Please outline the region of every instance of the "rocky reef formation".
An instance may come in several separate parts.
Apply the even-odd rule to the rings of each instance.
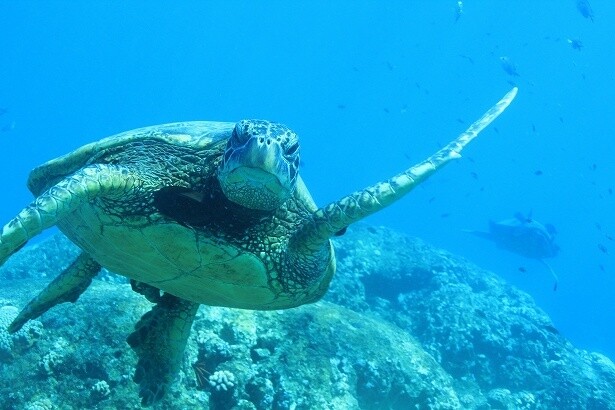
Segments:
[[[337,240],[338,272],[324,301],[286,311],[260,312],[202,306],[197,315],[178,379],[163,402],[155,407],[163,409],[413,409],[615,409],[615,366],[607,357],[573,348],[528,296],[503,282],[498,277],[448,253],[387,229],[358,224]],[[59,234],[40,244],[21,251],[0,269],[0,402],[2,409],[141,409],[132,376],[137,359],[124,340],[142,314],[152,306],[145,298],[131,291],[125,279],[104,271],[77,303],[59,305],[12,336],[6,333],[7,322],[77,253],[73,245]]]

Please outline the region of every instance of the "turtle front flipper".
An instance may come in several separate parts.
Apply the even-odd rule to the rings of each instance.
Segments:
[[[82,252],[72,264],[70,265],[57,277],[40,293],[32,300],[25,307],[8,327],[8,331],[11,333],[17,332],[27,321],[32,320],[38,317],[54,306],[64,302],[76,302],[81,294],[85,291],[90,284],[93,278],[101,270],[101,266],[91,258],[89,254]]]
[[[136,353],[139,358],[133,380],[140,385],[139,394],[142,399],[142,404],[148,406],[158,401],[164,397],[180,366],[184,351],[194,318],[198,309],[198,304],[165,293],[157,304],[139,320],[135,326],[135,330],[127,339],[128,343]]]
[[[515,87],[486,112],[465,131],[455,139],[428,158],[385,181],[376,184],[354,193],[315,211],[303,224],[291,238],[290,247],[290,264],[298,267],[305,259],[305,255],[313,255],[322,251],[323,247],[332,236],[349,225],[385,208],[401,198],[453,159],[460,158],[462,149],[474,139],[478,134],[501,114],[509,105],[517,94],[517,88]]]
[[[83,168],[71,175],[61,180],[41,194],[28,206],[4,226],[0,232],[0,266],[4,263],[9,257],[23,246],[30,239],[39,234],[45,229],[50,227],[85,203],[97,197],[103,196],[111,198],[119,198],[135,190],[142,182],[135,174],[125,167],[105,164],[95,164]]]

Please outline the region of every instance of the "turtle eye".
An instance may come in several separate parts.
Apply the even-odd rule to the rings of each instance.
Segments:
[[[286,150],[285,154],[288,156],[294,156],[298,150],[299,146],[298,142],[296,142],[287,149]]]
[[[236,125],[233,129],[232,134],[230,140],[235,144],[240,146],[246,143],[251,137],[250,129],[248,126],[247,121],[243,120],[236,124]]]

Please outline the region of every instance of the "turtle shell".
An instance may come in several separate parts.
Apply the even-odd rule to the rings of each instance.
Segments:
[[[145,127],[123,132],[85,145],[69,153],[49,161],[35,168],[30,174],[28,181],[28,188],[36,197],[63,178],[72,174],[82,167],[95,162],[93,159],[110,150],[121,150],[127,144],[142,141],[157,141],[179,147],[183,146],[198,149],[202,149],[217,141],[229,139],[235,124],[231,122],[197,121],[164,124]]]

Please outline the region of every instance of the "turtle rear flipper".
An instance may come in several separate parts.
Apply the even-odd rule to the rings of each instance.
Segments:
[[[0,266],[15,252],[25,245],[27,241],[53,225],[85,203],[97,197],[103,196],[113,198],[124,196],[132,191],[139,182],[135,174],[125,167],[105,164],[97,164],[88,166],[61,180],[41,194],[28,206],[4,226],[0,232]]]
[[[184,351],[194,318],[198,309],[198,304],[165,293],[160,300],[149,312],[145,313],[135,326],[135,331],[128,337],[127,341],[139,358],[133,380],[140,385],[139,395],[142,399],[142,404],[148,406],[158,401],[164,397],[180,366]]]
[[[17,332],[27,321],[37,318],[55,305],[65,302],[76,302],[81,294],[85,291],[90,284],[93,278],[101,270],[101,266],[97,262],[93,260],[89,254],[82,252],[72,264],[70,265],[57,277],[39,294],[35,298],[31,300],[8,327],[8,331],[11,333]]]

